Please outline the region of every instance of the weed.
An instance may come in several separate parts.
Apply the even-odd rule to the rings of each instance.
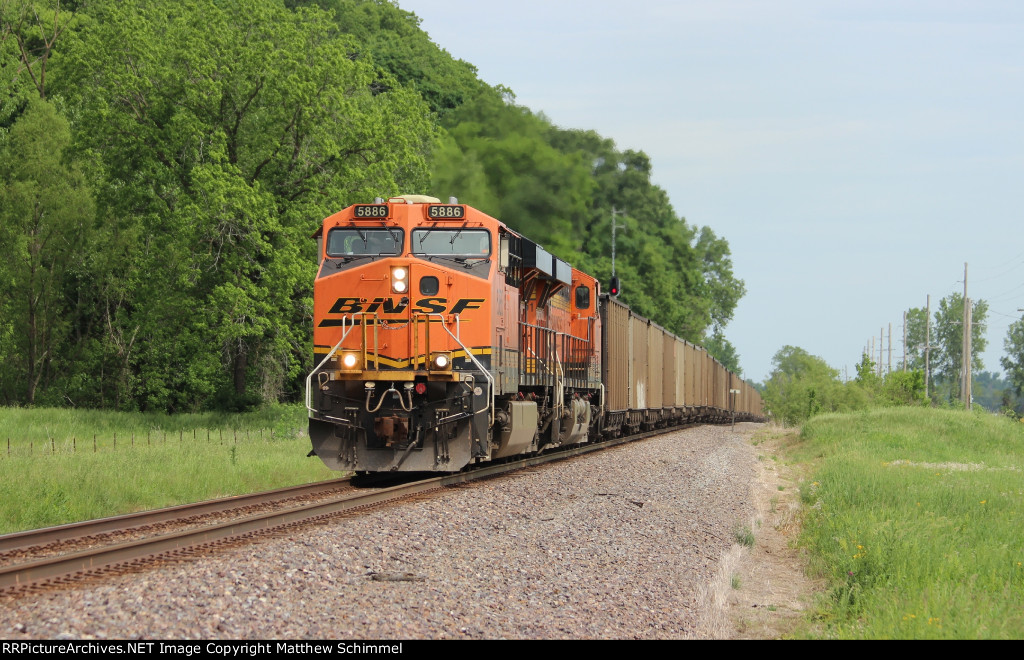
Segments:
[[[753,547],[755,543],[755,537],[749,526],[744,526],[736,531],[736,541],[740,544],[746,547]]]

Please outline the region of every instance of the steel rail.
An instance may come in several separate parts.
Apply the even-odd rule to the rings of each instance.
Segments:
[[[176,520],[192,516],[213,514],[249,506],[275,502],[292,498],[313,495],[349,484],[349,477],[333,480],[211,500],[128,514],[38,529],[12,533],[0,536],[0,553],[27,547],[56,542],[63,542],[103,533],[119,531]]]
[[[666,429],[658,429],[627,436],[552,451],[533,456],[368,492],[344,495],[330,501],[312,505],[302,505],[270,513],[265,512],[229,522],[86,550],[62,556],[31,561],[0,568],[0,592],[71,579],[77,573],[92,574],[169,555],[175,555],[293,526],[319,521],[367,507],[454,485],[497,476],[524,468],[561,460],[688,428],[695,425],[689,424]]]

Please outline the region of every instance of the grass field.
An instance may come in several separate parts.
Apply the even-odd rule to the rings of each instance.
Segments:
[[[987,414],[916,408],[889,408],[851,414],[818,416],[802,427],[801,442],[790,458],[812,465],[812,479],[802,487],[801,496],[806,507],[802,541],[814,559],[813,567],[828,579],[830,587],[815,613],[815,634],[830,638],[883,639],[1024,639],[1024,424]]]
[[[278,406],[247,414],[160,415],[55,409],[0,408],[0,493],[0,534],[148,509],[335,478],[341,475],[327,470],[319,459],[306,457],[310,447],[305,431],[305,409],[300,406]]]

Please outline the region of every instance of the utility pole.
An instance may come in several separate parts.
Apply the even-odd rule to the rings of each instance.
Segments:
[[[964,393],[963,397],[967,410],[972,409],[972,346],[973,324],[973,307],[969,298],[967,299],[966,314],[964,329],[965,336],[964,341],[965,352],[964,355]]]
[[[880,329],[879,343],[878,362],[878,369],[877,371],[880,378],[883,376],[883,362],[884,340],[884,327]]]
[[[927,399],[929,396],[930,358],[930,294],[928,294],[926,300],[926,333],[925,356],[925,395]]]
[[[617,228],[626,228],[626,225],[616,225],[616,215],[620,214],[614,206],[612,209],[612,247],[611,245],[612,252],[611,256],[612,262],[612,277],[614,277],[616,273],[615,268],[616,242],[615,238]]]
[[[962,329],[963,330],[961,381],[961,399],[967,410],[971,410],[971,373],[970,369],[971,357],[971,337],[972,333],[971,316],[971,305],[968,296],[968,265],[965,261],[964,274],[964,291],[963,300],[964,304]]]
[[[887,374],[892,372],[892,368],[891,362],[892,356],[892,334],[891,321],[888,325],[889,336],[888,349]]]
[[[902,371],[907,372],[907,315],[905,311],[903,313],[903,367]]]

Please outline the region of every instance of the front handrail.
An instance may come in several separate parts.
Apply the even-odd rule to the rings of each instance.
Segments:
[[[438,313],[428,313],[423,316],[432,317],[437,317],[441,321],[440,325],[465,352],[467,356],[482,373],[488,382],[489,394],[489,406],[473,413],[475,415],[487,410],[489,418],[488,428],[493,427],[494,421],[495,395],[495,389],[494,378],[490,373],[475,356],[470,348],[465,345],[457,335],[452,333],[448,328],[444,320],[444,316]],[[459,316],[455,314],[456,327],[459,329]]]
[[[323,366],[339,349],[349,333],[354,327],[354,318],[344,314],[341,319],[342,327],[342,335],[339,341],[323,359],[306,377],[305,403],[310,417],[312,417],[315,411],[312,407],[311,382],[313,375],[317,373]],[[346,321],[352,318],[352,323],[346,327]]]

